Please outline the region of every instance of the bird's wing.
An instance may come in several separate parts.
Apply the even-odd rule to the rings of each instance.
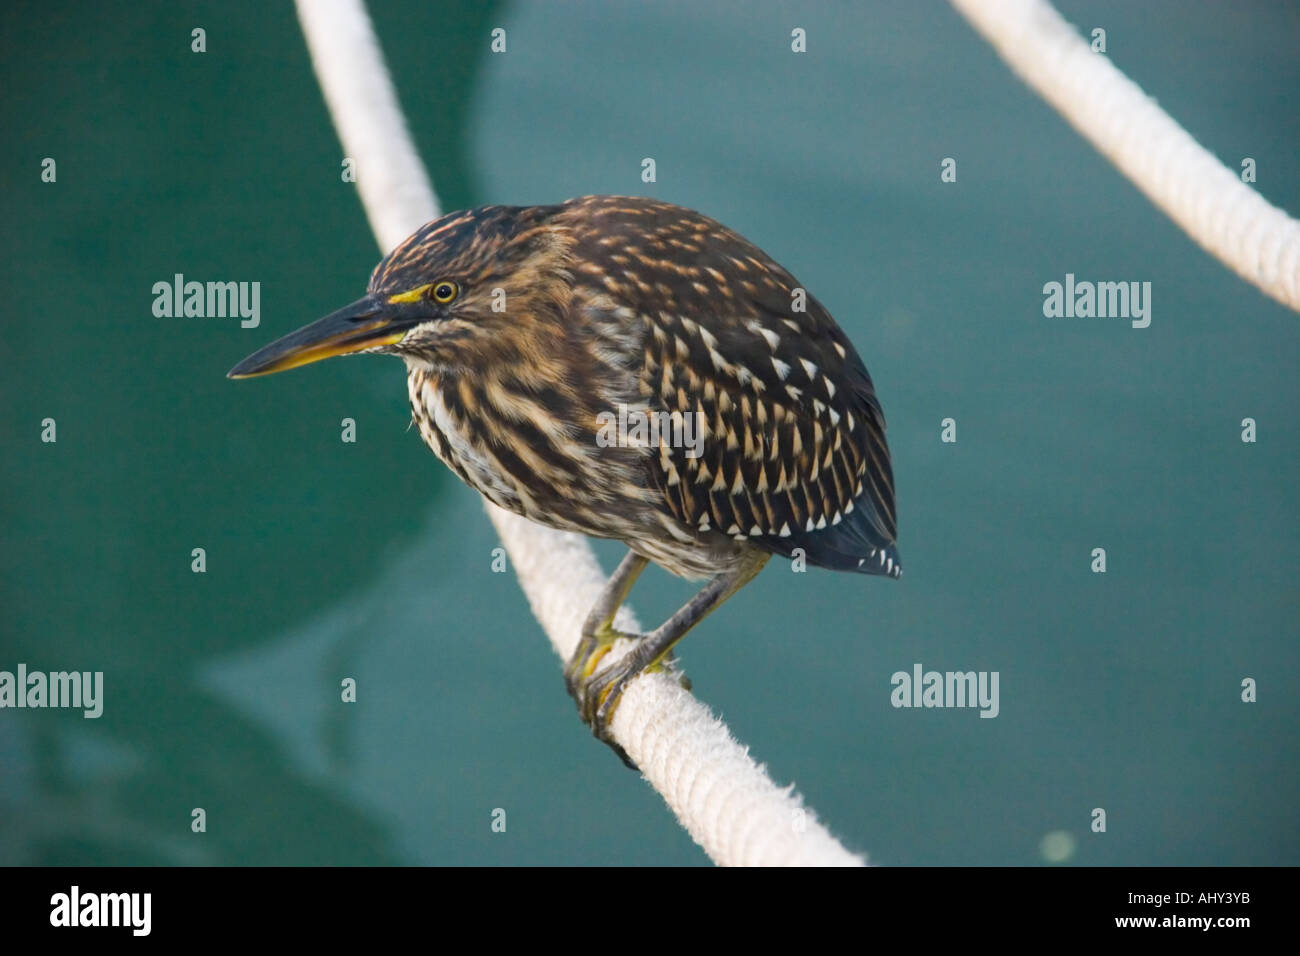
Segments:
[[[865,365],[818,301],[806,295],[804,312],[790,311],[785,287],[793,284],[778,277],[781,289],[766,295],[747,296],[738,314],[704,323],[665,314],[647,325],[640,386],[649,406],[689,418],[698,431],[684,430],[682,438],[697,438],[693,447],[674,447],[670,436],[646,462],[672,513],[685,524],[745,538],[786,556],[799,548],[813,565],[891,575],[899,574],[893,480],[883,414]]]
[[[651,412],[682,414],[702,426],[698,454],[670,437],[645,459],[649,475],[673,516],[690,527],[745,537],[785,555],[800,547],[810,562],[830,567],[897,575],[898,565],[893,479],[882,411],[864,363],[824,307],[792,275],[744,237],[698,212],[655,200],[630,197],[585,197],[565,203],[560,217],[573,242],[575,279],[619,330],[631,331],[636,344],[630,348],[642,398]]]

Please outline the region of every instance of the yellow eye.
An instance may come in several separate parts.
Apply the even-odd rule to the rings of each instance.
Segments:
[[[437,302],[441,304],[447,304],[453,301],[457,296],[459,291],[457,286],[454,282],[448,281],[440,281],[435,284],[431,290],[432,298]]]

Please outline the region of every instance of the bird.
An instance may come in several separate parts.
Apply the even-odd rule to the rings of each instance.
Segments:
[[[738,233],[694,210],[652,198],[592,195],[543,206],[488,205],[447,214],[421,227],[378,262],[362,298],[255,351],[227,374],[236,379],[270,374],[342,354],[395,354],[406,363],[411,416],[424,442],[459,478],[497,506],[551,528],[623,542],[628,549],[585,621],[577,648],[563,670],[582,720],[633,768],[609,727],[627,685],[644,671],[668,671],[688,686],[673,653],[684,634],[757,575],[774,554],[819,567],[896,578],[900,576],[894,481],[883,410],[865,363],[827,309],[776,261]],[[654,630],[631,635],[614,628],[615,614],[650,561],[678,577],[705,582],[692,599]],[[634,640],[630,652],[599,667],[620,637]]]

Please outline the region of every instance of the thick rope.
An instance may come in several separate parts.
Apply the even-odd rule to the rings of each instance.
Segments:
[[[629,684],[611,727],[613,734],[694,839],[720,865],[863,865],[863,859],[844,849],[802,804],[792,788],[778,788],[711,712],[665,674],[646,674]],[[316,73],[346,155],[356,162],[357,182],[369,221],[382,251],[387,252],[418,227],[439,215],[438,202],[411,140],[363,0],[298,0],[297,9]],[[567,660],[577,645],[582,623],[607,580],[584,538],[542,527],[487,503],[487,511],[511,559],[533,611],[562,660]],[[626,630],[638,627],[630,611],[623,609],[617,623]],[[609,771],[622,773],[611,753]]]
[[[1102,153],[1152,201],[1201,246],[1242,277],[1282,304],[1300,312],[1300,223],[1264,199],[1198,143],[1103,54],[1093,53],[1090,46],[1046,0],[951,0],[954,7],[985,37],[1014,71]]]

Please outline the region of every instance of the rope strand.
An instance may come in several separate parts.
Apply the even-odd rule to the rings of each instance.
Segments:
[[[804,806],[792,788],[778,788],[711,712],[665,674],[645,674],[628,685],[611,727],[614,737],[708,855],[720,865],[864,865],[864,860],[844,849]],[[316,73],[345,153],[356,161],[358,188],[381,251],[387,252],[419,226],[439,216],[438,201],[410,137],[363,0],[297,0],[297,10]],[[489,515],[511,559],[531,607],[561,659],[567,660],[577,645],[582,624],[606,580],[585,538],[540,526],[485,502]],[[623,608],[616,624],[626,630],[638,630],[632,611]],[[622,772],[610,756],[610,773]]]
[[[1097,54],[1046,0],[951,0],[953,4],[1022,80],[1058,111],[1074,127],[1200,246],[1263,293],[1300,312],[1300,223],[1264,199],[1197,142],[1103,54]]]

